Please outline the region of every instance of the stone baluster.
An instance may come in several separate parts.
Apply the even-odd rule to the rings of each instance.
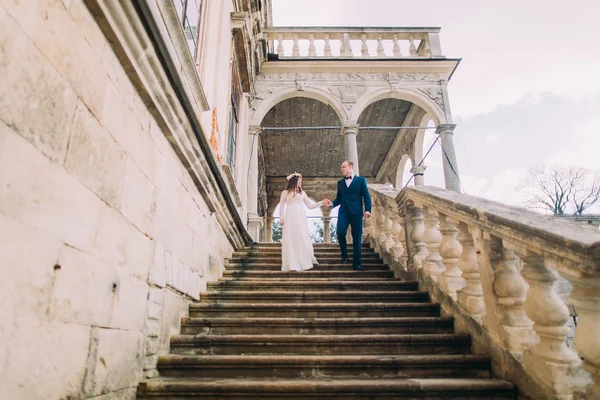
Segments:
[[[362,34],[361,37],[361,56],[366,58],[370,57],[369,52],[367,41],[367,36],[366,34]]]
[[[532,323],[527,317],[523,306],[527,289],[527,284],[522,278],[517,268],[518,258],[513,251],[505,248],[501,240],[484,233],[483,237],[489,244],[489,255],[491,264],[495,274],[493,285],[493,290],[496,296],[498,322],[502,331],[500,332],[506,348],[515,352],[520,352],[529,346],[535,338],[531,327]]]
[[[329,208],[324,208],[322,209],[323,231],[323,235],[324,243],[331,243],[331,231],[330,227],[331,221],[331,215],[330,217],[331,209]]]
[[[387,210],[385,210],[385,217],[384,228],[386,239],[385,237],[384,244],[384,248],[386,252],[390,252],[395,243],[393,236],[392,229],[393,225],[393,221],[391,217],[391,212]]]
[[[414,38],[411,34],[409,37],[409,44],[410,42],[409,48],[409,52],[411,57],[413,57],[417,55],[417,49],[414,42]]]
[[[600,399],[600,278],[596,273],[596,276],[589,275],[585,276],[573,276],[562,273],[560,274],[572,284],[572,291],[568,298],[569,303],[576,309],[578,316],[578,322],[575,330],[574,345],[579,354],[583,359],[582,367],[591,374],[593,382],[588,389],[588,399]]]
[[[424,239],[425,233],[424,216],[424,212],[422,208],[413,205],[408,207],[410,213],[411,233],[411,239],[413,244],[414,252],[412,260],[414,268],[422,268],[424,261],[428,254],[428,251]]]
[[[465,285],[465,280],[461,277],[462,273],[458,266],[460,257],[462,253],[462,247],[457,238],[459,232],[458,225],[458,221],[446,216],[440,227],[440,231],[442,234],[442,239],[439,250],[441,256],[446,270],[439,276],[439,282],[442,290],[455,300],[457,300],[457,292],[461,290]]]
[[[282,34],[278,34],[278,41],[277,50],[277,54],[281,57],[285,56],[285,51],[283,43],[284,37],[284,35]]]
[[[557,272],[549,268],[543,256],[532,253],[528,250],[515,247],[515,249],[525,262],[521,275],[529,285],[524,304],[526,315],[534,322],[533,329],[539,337],[539,342],[525,351],[523,357],[525,368],[533,373],[541,382],[546,384],[556,395],[569,395],[577,386],[577,367],[582,363],[577,354],[567,346],[566,339],[570,329],[566,326],[569,316],[568,308],[554,290],[554,283],[559,277]]]
[[[443,260],[439,253],[439,248],[441,243],[442,235],[439,229],[439,219],[437,211],[429,209],[424,217],[425,231],[423,236],[423,240],[426,244],[428,254],[423,263],[423,267],[427,273],[434,281],[438,282],[438,277],[444,270]]]
[[[308,56],[310,57],[314,57],[317,55],[316,52],[316,47],[314,43],[315,37],[314,33],[309,35],[309,39]]]
[[[401,57],[402,55],[400,47],[398,40],[398,36],[396,33],[393,38],[393,56],[396,57]]]
[[[324,56],[327,57],[331,57],[332,55],[332,51],[330,41],[330,37],[329,35],[325,35],[324,38]]]
[[[392,247],[391,251],[395,259],[399,261],[401,260],[404,254],[404,248],[403,243],[404,232],[401,223],[403,219],[400,215],[394,214],[391,219],[393,223],[392,228],[392,236],[394,243],[393,247]]]
[[[377,41],[377,56],[380,57],[385,57],[385,50],[383,44],[383,37],[380,35],[379,34]]]
[[[293,34],[292,39],[293,37],[292,56],[295,57],[299,57],[300,55],[300,48],[298,43],[299,35],[297,34]]]
[[[341,40],[340,55],[342,57],[351,57],[353,56],[353,52],[348,33],[344,33],[342,36]]]
[[[379,210],[378,216],[377,237],[377,244],[378,244],[377,248],[380,249],[380,254],[382,253],[381,249],[385,249],[385,241],[387,240],[387,236],[385,230],[385,225],[386,221],[385,212],[382,205]]]
[[[462,252],[459,259],[458,266],[462,272],[462,276],[465,280],[466,286],[457,293],[457,302],[474,318],[481,322],[485,311],[485,305],[477,255],[470,229],[466,224],[459,224],[459,233],[457,237],[462,247]]]

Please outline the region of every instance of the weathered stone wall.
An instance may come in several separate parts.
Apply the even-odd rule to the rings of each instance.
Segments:
[[[168,337],[176,331],[191,298],[197,298],[202,288],[221,273],[223,259],[233,249],[170,145],[141,100],[99,28],[81,0],[44,0],[28,1],[0,0],[0,271],[0,399],[134,399],[136,385],[143,374],[152,375],[157,355],[168,351]]]

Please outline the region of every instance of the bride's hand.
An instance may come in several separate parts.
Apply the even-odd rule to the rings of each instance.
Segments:
[[[284,219],[282,218],[280,218],[280,224],[283,228],[284,224]]]

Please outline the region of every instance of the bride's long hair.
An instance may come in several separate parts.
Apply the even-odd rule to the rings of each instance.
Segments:
[[[298,175],[294,175],[296,176],[292,176],[288,181],[288,184],[286,190],[288,194],[292,192],[295,196],[298,193],[302,193],[302,189],[300,184],[299,183],[299,178],[302,176]]]

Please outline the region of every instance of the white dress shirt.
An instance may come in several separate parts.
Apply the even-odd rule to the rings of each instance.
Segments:
[[[351,184],[355,175],[353,172],[351,175],[351,179],[345,179],[346,186],[349,187]]]

